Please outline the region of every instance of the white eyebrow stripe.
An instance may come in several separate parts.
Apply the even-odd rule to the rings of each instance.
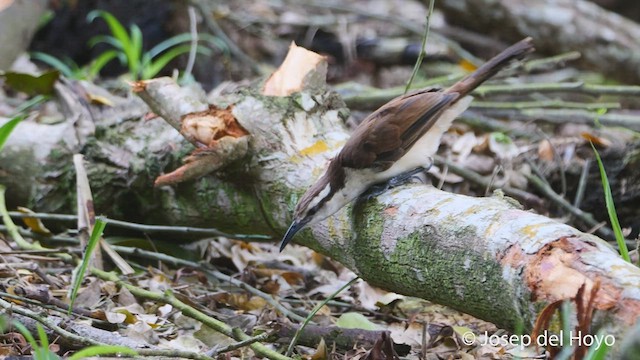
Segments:
[[[331,192],[331,186],[332,185],[328,184],[323,188],[323,190],[319,192],[307,206],[307,210],[309,210],[313,208],[323,199]]]

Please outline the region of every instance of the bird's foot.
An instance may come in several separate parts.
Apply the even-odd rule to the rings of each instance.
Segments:
[[[403,173],[392,178],[387,181],[388,182],[373,185],[366,190],[358,199],[358,201],[367,201],[371,199],[380,195],[390,189],[413,182],[425,183],[425,180],[423,176],[420,176],[421,173],[426,173],[430,166],[426,167],[419,167],[410,171]]]

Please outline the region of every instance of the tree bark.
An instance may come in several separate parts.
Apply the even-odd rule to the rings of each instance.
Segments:
[[[490,198],[476,198],[444,192],[430,186],[414,184],[395,188],[371,200],[350,205],[328,219],[300,233],[295,240],[342,263],[371,284],[398,293],[419,297],[455,308],[508,329],[530,329],[542,307],[556,300],[573,298],[584,283],[588,294],[596,281],[601,284],[595,300],[595,329],[602,329],[620,339],[637,320],[640,312],[640,269],[622,260],[609,245],[600,239],[553,220],[521,209],[516,202],[499,194]],[[158,118],[150,120],[130,119],[108,120],[108,113],[94,110],[95,132],[82,135],[69,123],[50,125],[27,121],[18,126],[0,156],[1,180],[11,191],[13,204],[28,205],[40,211],[70,211],[74,206],[72,152],[68,139],[82,144],[98,213],[139,222],[213,227],[234,232],[271,234],[276,242],[286,229],[296,200],[321,173],[329,158],[335,154],[348,137],[343,118],[346,111],[341,100],[332,92],[300,93],[287,97],[266,97],[248,88],[213,100],[218,109],[227,109],[249,134],[249,149],[242,158],[217,173],[169,187],[153,188],[154,179],[165,169],[173,169],[185,152],[194,148],[176,130]],[[203,108],[203,99],[178,87],[167,78],[145,82],[145,97],[152,105],[153,111],[175,119]]]

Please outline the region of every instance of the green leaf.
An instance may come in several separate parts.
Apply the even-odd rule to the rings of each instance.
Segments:
[[[47,353],[49,350],[49,343],[47,335],[43,327],[40,323],[36,323],[38,324],[36,325],[38,334],[40,341],[40,346],[42,349],[46,349]]]
[[[39,360],[59,360],[60,358],[54,353],[49,349],[49,344],[48,340],[47,335],[42,325],[39,323],[36,324],[37,329],[40,339],[41,343],[39,345],[31,333],[22,323],[13,320],[13,325],[25,338],[32,347],[33,358]]]
[[[119,50],[124,51],[122,45],[115,37],[107,35],[98,35],[91,38],[88,43],[88,46],[92,48],[98,44],[103,43],[110,45],[114,47]]]
[[[94,357],[102,355],[112,354],[117,355],[125,355],[134,357],[138,355],[138,354],[135,350],[128,347],[123,346],[107,345],[98,345],[96,346],[91,346],[83,349],[77,352],[71,356],[66,359],[69,360],[77,360],[89,357]]]
[[[170,48],[183,43],[191,41],[191,33],[184,33],[182,34],[176,35],[159,43],[149,50],[147,53],[151,59],[155,58],[159,54]]]
[[[511,144],[513,143],[511,139],[507,134],[500,132],[493,132],[489,135],[492,136],[497,142],[501,143],[506,144]]]
[[[18,123],[23,120],[26,116],[21,114],[16,116],[11,119],[6,123],[0,127],[0,151],[1,151],[9,136]]]
[[[372,322],[363,315],[359,313],[352,312],[348,312],[341,315],[337,321],[336,325],[343,328],[354,329],[359,329],[375,331],[376,330],[380,330],[379,326]]]
[[[88,67],[88,77],[93,78],[97,76],[104,67],[108,63],[119,55],[118,51],[113,50],[109,50],[102,53],[91,62]]]
[[[34,76],[26,73],[8,72],[1,76],[5,77],[6,84],[14,90],[24,92],[30,95],[42,94],[43,95],[52,95],[55,83],[59,77],[61,73],[57,70],[44,73],[39,76]]]
[[[174,59],[178,56],[189,52],[191,47],[190,45],[183,45],[175,47],[161,55],[156,60],[151,62],[148,66],[143,67],[142,72],[142,79],[148,79],[152,78],[160,72],[170,61]]]
[[[598,127],[602,127],[602,125],[600,121],[600,117],[606,114],[608,110],[607,108],[601,108],[596,111],[596,115],[594,118],[594,122],[597,128]]]
[[[92,10],[87,16],[87,21],[92,22],[99,17],[105,20],[113,36],[121,45],[123,49],[131,48],[131,40],[125,28],[113,15],[108,12],[101,10]]]
[[[591,346],[583,359],[584,360],[603,360],[607,359],[607,355],[611,347],[603,340],[599,347],[597,347],[594,345]],[[605,335],[604,331],[600,331],[593,337],[597,337],[599,339],[603,339],[607,336],[613,336],[611,335]]]
[[[23,336],[31,346],[34,350],[35,349],[39,346],[38,345],[35,339],[28,329],[21,323],[17,321],[13,321],[13,325]]]
[[[47,96],[42,95],[38,95],[23,103],[15,109],[15,114],[19,114],[39,104],[44,102],[50,98]]]
[[[59,71],[65,76],[69,78],[75,78],[75,73],[69,65],[63,61],[51,55],[45,53],[39,52],[31,52],[30,55],[31,59],[37,60],[42,62]]]
[[[626,243],[624,238],[618,218],[607,174],[599,154],[592,142],[590,142],[592,148],[595,154],[600,172],[602,185],[604,190],[606,207],[615,236],[621,256],[625,261],[630,262],[630,258]]]
[[[130,72],[134,79],[138,79],[141,65],[142,49],[143,44],[142,37],[142,33],[140,29],[136,24],[132,24],[130,28],[131,36],[131,45],[129,48],[125,48],[125,52],[127,55],[127,59]]]
[[[216,36],[210,34],[204,33],[203,34],[199,34],[199,38],[204,42],[210,43],[212,47],[216,48],[217,49],[222,52],[225,57],[229,57],[231,54],[230,50],[226,42],[223,41],[223,40]]]
[[[97,247],[105,227],[106,223],[100,219],[96,219],[93,230],[83,255],[82,261],[74,273],[74,279],[71,291],[70,302],[68,310],[68,314],[71,314],[72,308],[83,280],[85,272],[86,272],[94,251]]]

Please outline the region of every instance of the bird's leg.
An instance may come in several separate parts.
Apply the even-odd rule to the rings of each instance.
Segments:
[[[382,194],[383,193],[388,190],[408,183],[415,177],[423,184],[423,180],[416,176],[414,176],[422,172],[425,172],[432,166],[430,165],[426,167],[419,167],[396,176],[388,180],[387,182],[373,185],[367,189],[364,193],[360,195],[357,201],[367,201]]]

